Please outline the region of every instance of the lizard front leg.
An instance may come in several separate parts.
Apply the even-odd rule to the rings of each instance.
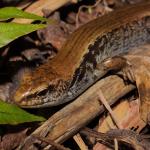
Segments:
[[[102,68],[107,72],[112,71],[116,73],[114,74],[116,74],[123,77],[123,78],[126,82],[128,80],[133,83],[135,82],[135,77],[132,69],[132,65],[125,57],[121,56],[113,56],[115,57],[108,58],[104,60],[104,61],[99,64],[97,64],[97,70],[101,69]]]

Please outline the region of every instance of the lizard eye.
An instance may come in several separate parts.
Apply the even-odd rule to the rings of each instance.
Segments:
[[[43,96],[47,94],[47,92],[52,92],[54,90],[54,86],[52,85],[50,85],[50,86],[45,89],[44,89],[36,94],[36,95],[41,96]]]
[[[43,90],[36,94],[39,96],[47,95],[45,94],[49,91],[47,89]]]

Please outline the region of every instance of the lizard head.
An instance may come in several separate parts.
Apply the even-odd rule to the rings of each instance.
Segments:
[[[10,95],[12,96],[10,96],[14,102],[15,103],[20,106],[23,107],[28,108],[32,108],[52,106],[60,104],[64,94],[67,87],[67,83],[62,79],[61,80],[61,76],[57,74],[54,70],[48,70],[45,72],[40,69],[40,72],[36,71],[26,71],[19,80],[17,85],[16,88],[13,89]]]

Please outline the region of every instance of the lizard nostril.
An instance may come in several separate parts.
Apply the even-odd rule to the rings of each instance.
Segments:
[[[13,99],[16,103],[20,103],[21,101],[26,99],[27,96],[28,98],[29,92],[30,91],[27,91],[23,93],[22,93],[18,91],[16,91],[13,95],[12,97]]]

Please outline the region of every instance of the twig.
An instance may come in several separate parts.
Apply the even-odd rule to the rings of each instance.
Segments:
[[[78,133],[74,136],[73,137],[73,138],[76,142],[80,148],[82,150],[88,150],[88,147],[86,146],[79,133]]]
[[[98,132],[88,128],[83,128],[80,132],[80,133],[85,135],[87,136],[91,136],[97,138],[99,141],[103,141],[103,143],[111,144],[111,143],[115,137],[118,141],[128,144],[130,144],[134,149],[139,150],[149,150],[150,144],[150,142],[146,140],[140,135],[135,132],[130,130],[120,129],[115,129],[111,130],[106,133],[104,133]]]
[[[112,119],[114,122],[117,128],[121,129],[122,128],[119,124],[116,117],[111,108],[107,101],[102,93],[102,92],[100,89],[98,92],[99,99],[108,111],[109,112],[111,117],[112,117]]]
[[[118,147],[118,142],[116,138],[114,138],[114,140],[115,150],[116,150],[120,149]]]
[[[90,6],[84,5],[83,4],[80,8],[79,6],[79,9],[75,19],[76,21],[76,28],[80,27],[79,26],[79,15],[82,9],[85,8],[91,8],[91,9],[97,6],[101,1],[102,0],[97,0],[95,4]]]

